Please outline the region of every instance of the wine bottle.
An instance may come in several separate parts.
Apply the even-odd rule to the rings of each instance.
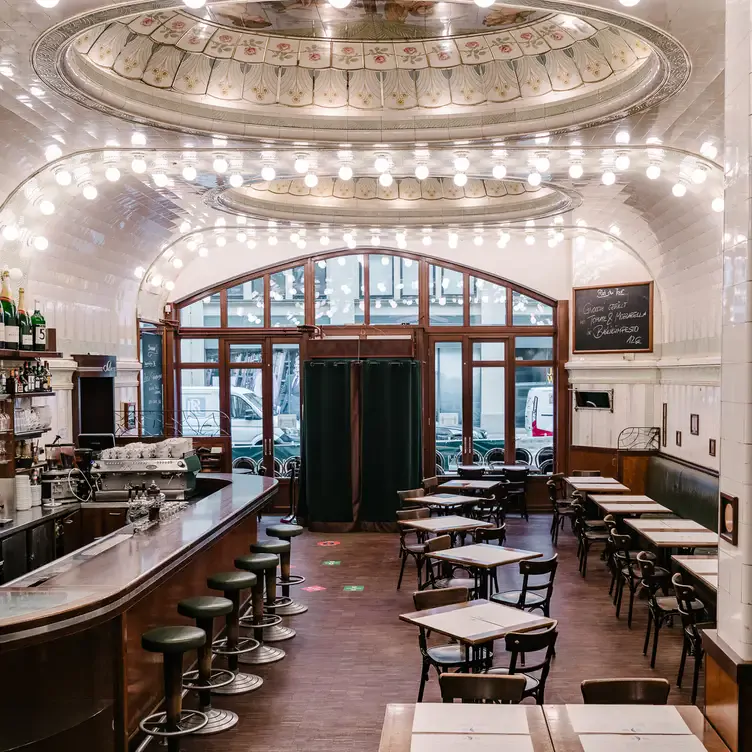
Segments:
[[[2,287],[0,291],[0,305],[2,305],[5,330],[5,347],[8,349],[18,350],[20,345],[18,320],[17,311],[11,292],[9,282],[9,273],[6,269],[2,275]]]
[[[20,337],[20,350],[32,350],[34,345],[33,340],[33,332],[31,318],[25,308],[25,292],[23,288],[19,288],[18,301],[18,321]]]
[[[44,351],[47,347],[47,336],[46,321],[40,310],[40,303],[36,299],[34,304],[35,308],[31,318],[31,322],[33,329],[33,349],[39,351]]]

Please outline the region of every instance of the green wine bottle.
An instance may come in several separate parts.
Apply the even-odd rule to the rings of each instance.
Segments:
[[[20,339],[20,350],[33,350],[33,333],[31,319],[25,308],[25,292],[23,288],[19,288],[18,303],[18,320]]]
[[[2,307],[5,331],[5,349],[18,350],[20,345],[18,319],[16,306],[13,301],[9,283],[9,271],[5,270],[2,275],[2,288],[0,291],[0,304]]]
[[[47,336],[46,321],[40,310],[40,304],[38,300],[35,300],[35,308],[31,318],[31,322],[33,329],[33,349],[37,351],[43,351],[47,349]]]

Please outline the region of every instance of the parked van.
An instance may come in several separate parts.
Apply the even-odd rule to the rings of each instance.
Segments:
[[[189,436],[215,436],[219,434],[220,424],[219,388],[215,386],[183,386],[181,391],[182,397],[182,408],[183,434]],[[261,446],[263,442],[263,420],[261,399],[248,388],[232,386],[230,393],[230,417],[232,442],[234,446],[239,445]],[[277,425],[281,416],[274,416],[274,444],[294,442],[299,434],[299,423],[294,429],[291,425],[284,430]]]
[[[527,397],[525,415],[525,428],[528,435],[532,437],[544,437],[553,436],[554,426],[553,391],[552,386],[530,388]]]

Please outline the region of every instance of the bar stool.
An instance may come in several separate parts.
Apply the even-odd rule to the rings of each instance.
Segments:
[[[266,595],[265,612],[276,616],[277,609],[291,604],[292,600],[288,597],[277,597],[276,592],[277,579],[275,570],[269,569],[265,570]],[[291,546],[289,541],[277,540],[269,540],[256,543],[251,546],[251,553],[269,553],[281,556],[285,554],[289,555]],[[276,625],[264,628],[264,642],[276,642],[291,639],[297,634],[294,629],[277,623]]]
[[[264,580],[268,572],[271,577],[275,576],[279,558],[276,554],[262,553],[252,553],[235,560],[235,566],[242,570],[252,572],[256,575],[257,581],[252,590],[252,599],[251,614],[240,617],[240,628],[252,628],[254,637],[260,643],[260,647],[239,659],[241,663],[258,665],[272,663],[285,658],[285,651],[280,648],[263,644],[264,629],[279,625],[282,621],[282,617],[271,613],[264,614]]]
[[[290,597],[290,586],[305,583],[305,577],[290,574],[291,552],[280,554],[281,574],[277,584],[281,585],[283,597]],[[266,532],[268,536],[286,541],[291,544],[291,539],[300,535],[304,532],[304,528],[300,525],[280,523],[266,527]],[[289,616],[301,614],[308,611],[308,607],[298,602],[292,600],[290,604],[276,609],[276,613],[283,616]]]
[[[178,604],[177,611],[182,615],[196,620],[196,626],[205,632],[207,641],[204,645],[198,648],[198,669],[183,673],[183,688],[198,692],[199,710],[207,716],[209,723],[196,733],[204,735],[219,733],[233,727],[239,720],[238,715],[232,711],[213,708],[211,704],[211,690],[230,685],[234,680],[235,676],[233,672],[227,669],[212,669],[212,641],[214,619],[219,616],[226,616],[233,611],[233,602],[226,598],[210,596],[199,596],[182,600]]]
[[[207,579],[208,588],[223,592],[225,598],[232,602],[232,610],[226,616],[226,637],[212,642],[212,648],[216,654],[227,656],[229,670],[235,675],[233,681],[228,685],[212,689],[213,694],[228,695],[241,694],[259,689],[263,683],[263,679],[255,675],[242,673],[238,671],[239,656],[257,649],[260,644],[253,638],[241,638],[239,633],[240,595],[242,590],[252,588],[256,583],[257,577],[250,572],[232,571],[215,574]]]
[[[182,689],[183,657],[186,652],[203,647],[207,641],[206,633],[200,628],[189,626],[167,626],[153,629],[143,634],[141,639],[142,649],[163,655],[164,688],[165,692],[165,711],[149,715],[138,724],[140,728],[146,735],[159,737],[166,740],[168,752],[179,752],[180,747],[179,741],[181,737],[202,730],[208,723],[208,717],[204,712],[182,709]]]

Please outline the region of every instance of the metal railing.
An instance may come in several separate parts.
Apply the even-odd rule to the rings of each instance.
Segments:
[[[657,451],[660,446],[660,428],[656,427],[629,427],[622,430],[617,441],[617,450],[622,451]]]

